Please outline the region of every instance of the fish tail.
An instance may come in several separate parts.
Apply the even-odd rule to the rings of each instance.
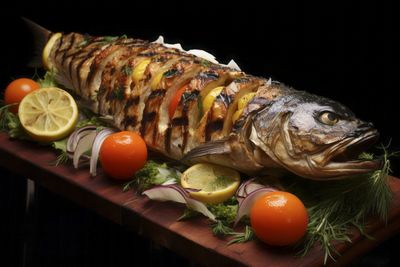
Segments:
[[[39,25],[32,21],[24,17],[20,18],[25,22],[27,26],[30,30],[33,36],[34,47],[33,56],[33,57],[28,64],[29,67],[41,67],[43,66],[42,57],[42,52],[48,40],[52,33],[52,32]]]

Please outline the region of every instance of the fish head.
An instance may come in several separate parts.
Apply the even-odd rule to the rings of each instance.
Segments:
[[[372,124],[359,119],[344,105],[329,99],[299,91],[295,91],[295,93],[281,97],[271,103],[255,114],[252,120],[252,127],[250,138],[254,145],[265,152],[275,163],[300,176],[316,180],[324,180],[339,179],[360,174],[368,173],[380,167],[380,162],[376,160],[362,160],[358,159],[359,154],[364,151],[378,140],[379,134]]]

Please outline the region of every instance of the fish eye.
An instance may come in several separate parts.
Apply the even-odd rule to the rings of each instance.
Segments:
[[[339,120],[339,116],[336,114],[332,112],[328,111],[324,111],[319,115],[319,119],[321,123],[332,126],[336,124]]]

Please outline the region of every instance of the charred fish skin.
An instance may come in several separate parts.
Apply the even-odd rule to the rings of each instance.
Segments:
[[[67,33],[60,36],[51,48],[49,58],[60,83],[91,103],[92,110],[100,115],[113,117],[115,126],[122,130],[136,131],[143,137],[149,148],[176,160],[189,164],[200,162],[212,162],[227,166],[250,174],[285,170],[306,178],[328,180],[369,172],[377,168],[378,163],[374,161],[338,160],[341,155],[368,145],[377,139],[378,134],[371,125],[361,121],[347,108],[337,102],[288,87],[281,83],[253,76],[164,45],[126,37],[94,37],[77,33]],[[171,102],[178,93],[182,94],[171,115]]]

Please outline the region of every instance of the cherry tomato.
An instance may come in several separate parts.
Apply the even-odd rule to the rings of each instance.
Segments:
[[[171,100],[170,105],[169,103],[169,108],[168,110],[170,119],[171,118],[173,118],[175,112],[182,96],[184,92],[185,92],[187,88],[187,84],[183,86],[175,93],[175,94]]]
[[[4,101],[6,105],[10,104],[17,103],[19,104],[24,97],[31,92],[35,90],[40,88],[40,85],[33,80],[31,79],[25,78],[21,78],[13,81],[8,85],[5,91],[4,97]],[[17,105],[10,107],[10,111],[16,114],[18,111],[18,105]]]
[[[301,200],[291,193],[279,191],[275,191],[266,194],[256,200],[251,210],[250,217],[251,225],[257,237],[264,242],[270,245],[281,246],[293,245],[303,237],[306,231],[308,222],[308,215],[305,207]]]
[[[137,133],[126,131],[119,132],[109,135],[104,141],[100,149],[99,159],[106,174],[115,179],[120,180],[125,180],[132,179],[135,173],[145,165],[147,158],[147,149],[144,141]]]

